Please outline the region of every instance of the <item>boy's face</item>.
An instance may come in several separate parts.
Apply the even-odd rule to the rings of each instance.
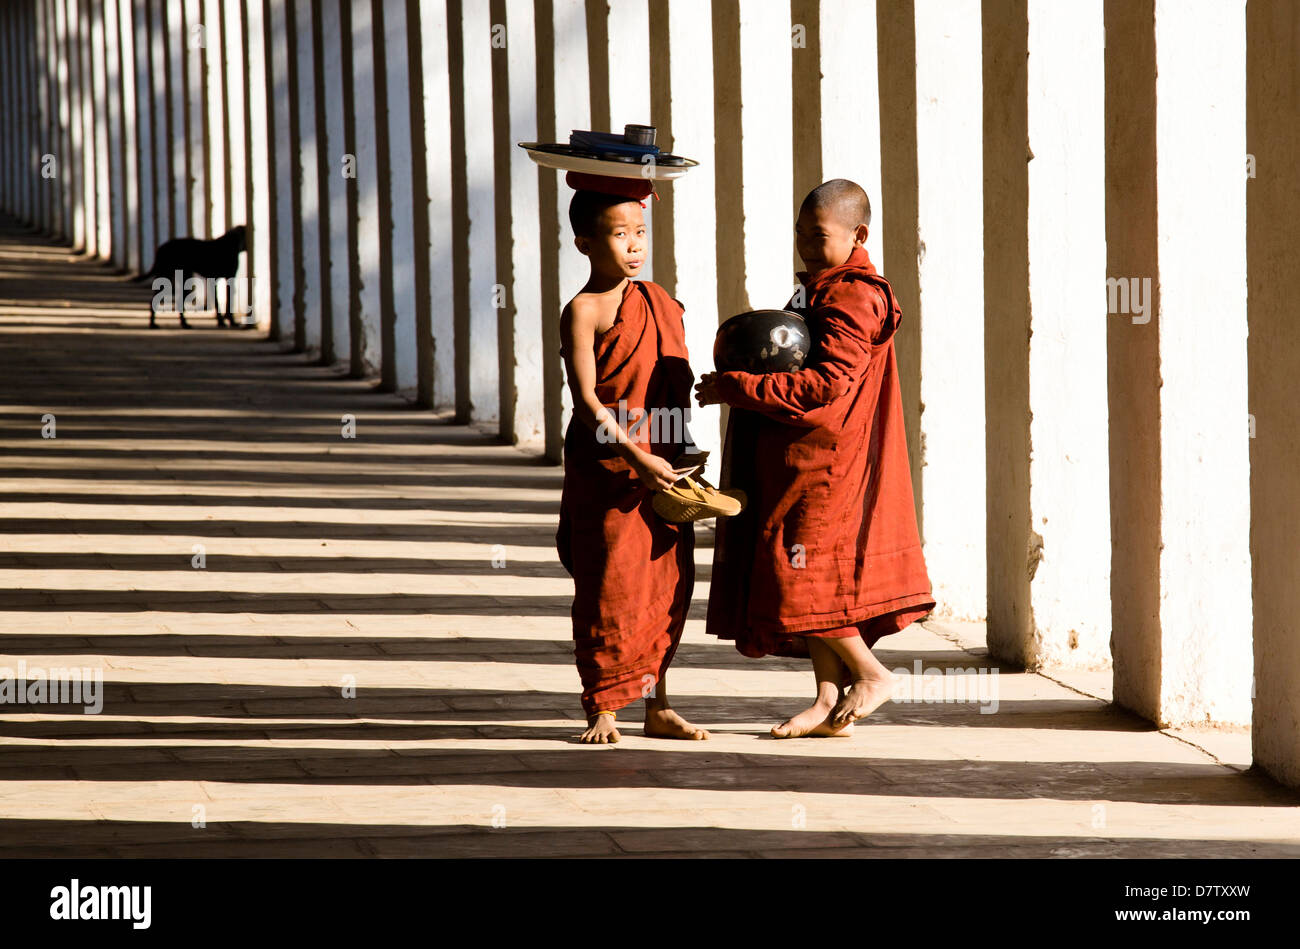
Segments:
[[[616,276],[632,278],[638,275],[645,263],[648,241],[642,209],[639,202],[630,200],[607,208],[597,221],[593,237],[575,237],[576,247],[590,259],[593,271],[612,277]]]
[[[796,249],[810,276],[815,276],[823,271],[845,264],[855,247],[865,242],[868,230],[863,224],[851,229],[839,220],[830,208],[811,206],[801,208],[796,224]]]

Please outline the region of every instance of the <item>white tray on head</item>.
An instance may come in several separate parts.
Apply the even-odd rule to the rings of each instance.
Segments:
[[[670,180],[680,177],[699,164],[696,160],[684,159],[683,164],[673,165],[655,163],[654,165],[592,158],[540,149],[537,142],[518,143],[533,161],[541,167],[622,178],[645,178],[649,180]]]

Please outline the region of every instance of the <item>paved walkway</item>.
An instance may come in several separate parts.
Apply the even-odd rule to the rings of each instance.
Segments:
[[[639,707],[627,709],[624,742],[604,749],[576,745],[581,722],[567,619],[570,584],[552,551],[560,471],[265,342],[198,317],[195,330],[148,330],[142,290],[31,238],[0,231],[0,667],[82,667],[103,672],[103,712],[89,716],[73,705],[0,705],[0,856],[541,856],[564,855],[951,856],[1300,856],[1300,797],[1056,681],[1000,668],[996,714],[981,714],[979,703],[888,703],[851,739],[779,743],[765,733],[811,694],[809,669],[794,661],[747,659],[702,634],[711,534],[701,527],[696,606],[670,680],[676,706],[714,732],[708,743],[660,743],[639,736]],[[886,641],[878,653],[889,668],[992,669],[969,628],[916,626]],[[356,438],[342,437],[343,415],[356,416]],[[44,414],[55,415],[55,438],[41,437]]]

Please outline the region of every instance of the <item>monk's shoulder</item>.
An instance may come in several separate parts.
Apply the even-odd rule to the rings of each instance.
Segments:
[[[588,323],[593,325],[598,321],[602,309],[600,299],[598,295],[586,293],[579,293],[572,298],[562,311],[561,318],[566,319],[578,325]]]
[[[685,307],[680,301],[669,295],[667,291],[658,284],[648,280],[640,280],[636,282],[643,287],[652,303],[658,306],[664,307],[679,314],[684,313]]]
[[[887,321],[889,313],[889,301],[877,278],[865,273],[847,272],[826,286],[817,301],[820,306],[832,307],[848,315],[867,332]]]
[[[885,304],[885,296],[876,278],[869,274],[850,271],[840,276],[825,287],[821,302],[826,305],[835,305],[839,307],[870,310],[882,309]]]
[[[591,295],[586,293],[578,293],[566,303],[561,313],[572,316],[579,315],[589,309],[591,301]]]

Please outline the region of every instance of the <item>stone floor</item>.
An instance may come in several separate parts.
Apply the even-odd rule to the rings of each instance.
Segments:
[[[570,585],[552,550],[560,470],[239,331],[218,330],[210,317],[149,332],[143,291],[36,239],[0,231],[0,667],[74,667],[103,671],[103,712],[89,716],[73,705],[0,705],[0,856],[864,856],[1300,856],[1300,796],[1244,769],[1237,735],[1224,755],[1194,733],[1166,734],[1092,696],[1087,685],[993,666],[971,626],[917,625],[885,641],[878,653],[905,686],[940,682],[915,670],[984,669],[983,691],[958,702],[889,702],[851,739],[780,743],[765,733],[810,694],[810,670],[795,661],[747,659],[702,634],[712,538],[701,526],[695,609],[669,683],[678,708],[713,731],[710,742],[666,744],[639,736],[640,708],[628,708],[621,744],[597,749],[574,743],[581,724],[567,618]],[[41,437],[44,414],[55,415],[55,438]],[[356,417],[355,439],[342,437],[343,415]]]

